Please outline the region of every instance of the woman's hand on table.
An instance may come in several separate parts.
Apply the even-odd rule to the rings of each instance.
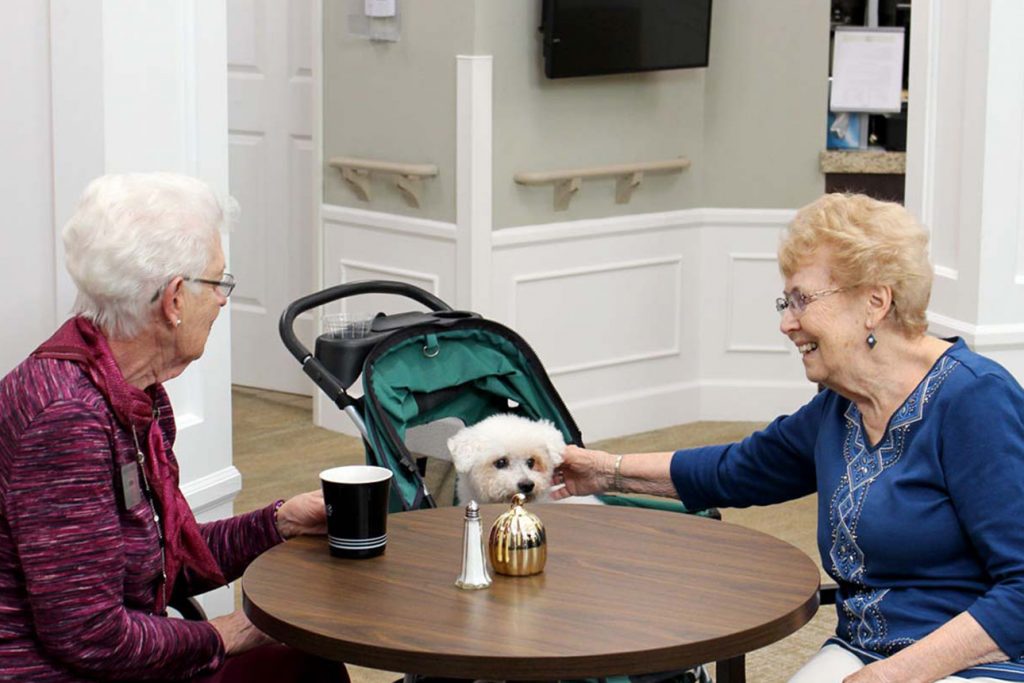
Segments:
[[[246,615],[240,609],[230,614],[212,619],[209,622],[218,632],[224,644],[226,655],[235,655],[265,644],[276,642],[253,625]]]
[[[563,462],[556,470],[554,484],[564,483],[565,487],[556,489],[551,492],[551,498],[559,499],[571,496],[602,493],[610,489],[613,483],[616,456],[603,451],[585,449],[569,444],[563,454]]]
[[[276,519],[277,528],[282,537],[286,539],[301,535],[321,535],[326,533],[326,514],[322,491],[314,490],[294,496],[283,503],[277,512]]]

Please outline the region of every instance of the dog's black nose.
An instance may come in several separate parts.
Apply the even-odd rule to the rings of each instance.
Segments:
[[[535,487],[534,482],[530,481],[523,481],[518,483],[518,487],[519,491],[525,494],[532,492]]]

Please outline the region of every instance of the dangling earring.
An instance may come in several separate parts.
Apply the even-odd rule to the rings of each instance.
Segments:
[[[877,340],[872,331],[871,331],[866,339],[866,343],[869,345],[869,349],[873,349],[877,345]]]

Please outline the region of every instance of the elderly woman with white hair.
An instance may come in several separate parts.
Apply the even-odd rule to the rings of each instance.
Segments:
[[[197,179],[171,174],[107,175],[91,182],[63,233],[68,270],[79,290],[73,317],[0,382],[0,679],[34,681],[137,680],[254,681],[348,681],[343,665],[321,661],[275,643],[253,626],[241,611],[204,622],[170,618],[166,611],[171,598],[203,592],[237,578],[256,556],[291,536],[325,532],[325,513],[321,493],[311,492],[224,520],[198,525],[178,486],[178,466],[173,453],[176,423],[163,385],[202,355],[211,328],[234,286],[221,246],[222,208],[211,190]]]
[[[962,340],[927,336],[925,315],[932,281],[925,230],[900,206],[857,195],[831,194],[799,210],[784,236],[778,255],[786,289],[775,305],[782,317],[780,329],[799,351],[807,378],[825,387],[806,405],[738,443],[661,453],[617,455],[569,446],[561,472],[566,485],[561,496],[596,493],[610,489],[678,496],[690,508],[766,505],[818,493],[818,543],[823,567],[838,584],[836,633],[790,683],[960,681],[1024,681],[1024,423],[1024,390],[1002,366],[969,350]]]

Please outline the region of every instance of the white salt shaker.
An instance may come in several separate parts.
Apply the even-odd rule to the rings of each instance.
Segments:
[[[492,581],[487,569],[487,562],[483,546],[483,538],[478,504],[471,500],[465,508],[463,549],[461,574],[454,584],[458,587],[465,590],[473,590],[487,588]]]

